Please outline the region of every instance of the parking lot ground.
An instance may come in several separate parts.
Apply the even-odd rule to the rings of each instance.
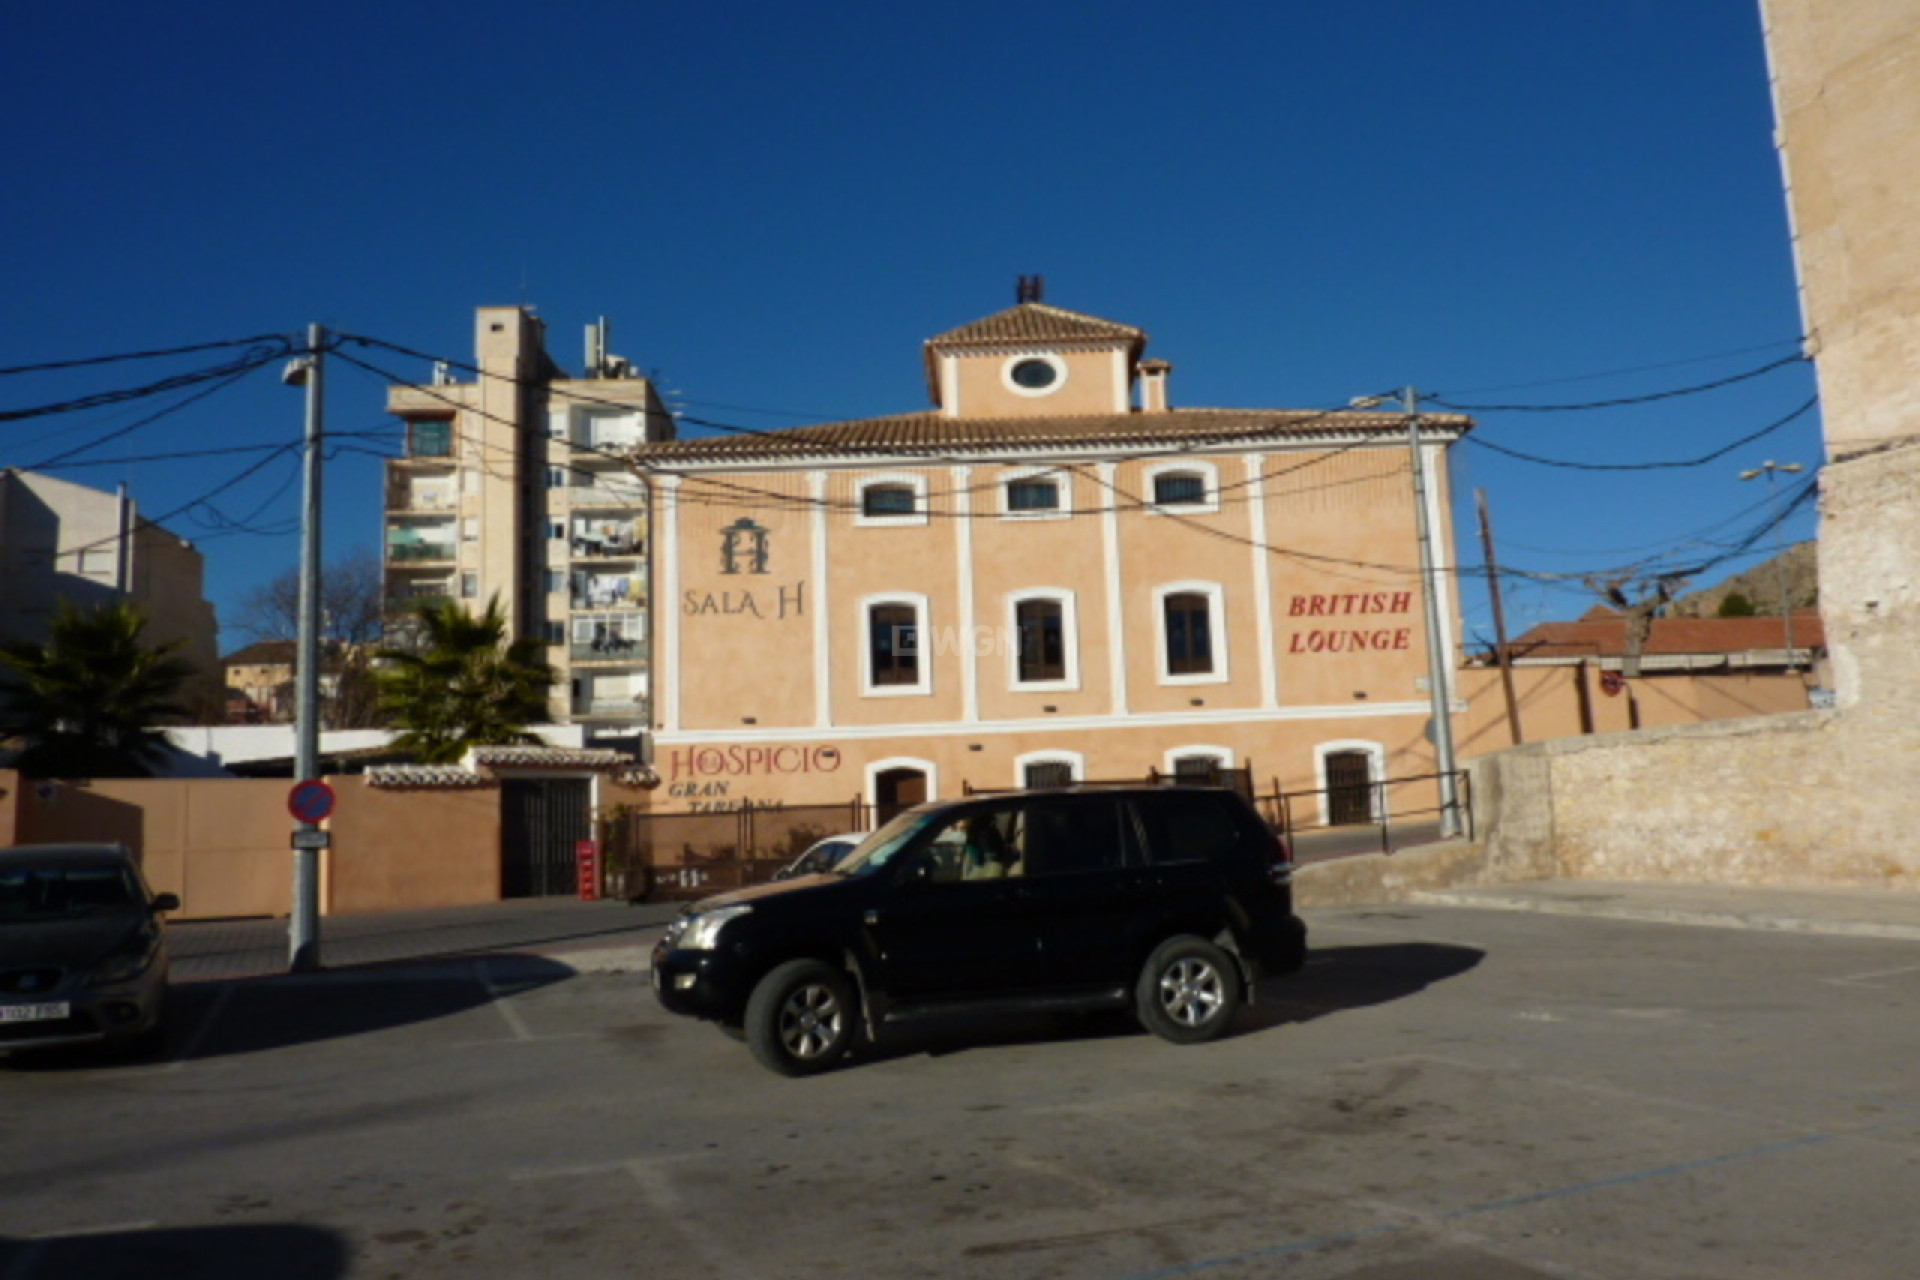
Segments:
[[[1313,912],[1314,957],[1303,975],[1268,986],[1228,1040],[1188,1049],[1160,1043],[1117,1019],[1019,1021],[892,1034],[841,1071],[799,1082],[769,1075],[716,1029],[660,1013],[639,974],[578,973],[560,957],[498,953],[291,977],[185,983],[167,1056],[124,1064],[68,1054],[0,1064],[0,1280],[136,1275],[344,1277],[1055,1277],[1092,1280],[1277,1276],[1371,1280],[1905,1275],[1919,1251],[1920,1092],[1911,1066],[1920,1047],[1920,942],[1413,904]]]

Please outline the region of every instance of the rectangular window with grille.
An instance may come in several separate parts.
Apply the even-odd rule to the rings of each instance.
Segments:
[[[1208,597],[1195,591],[1168,594],[1164,601],[1164,623],[1168,675],[1209,674],[1214,670]]]

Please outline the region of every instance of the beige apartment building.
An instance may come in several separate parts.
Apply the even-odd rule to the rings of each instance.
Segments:
[[[626,361],[607,354],[605,321],[588,328],[585,376],[569,378],[548,353],[544,322],[524,307],[487,307],[477,311],[474,380],[461,382],[443,365],[430,385],[395,387],[387,405],[408,426],[405,454],[387,467],[384,548],[390,614],[399,615],[420,598],[455,597],[477,612],[497,595],[515,636],[543,640],[547,658],[561,673],[550,708],[554,723],[583,723],[594,740],[635,739],[647,724],[649,603],[646,571],[650,537],[647,494],[624,460],[631,449],[674,437],[673,420],[650,380],[636,375]]]
[[[886,809],[977,789],[1237,768],[1291,790],[1434,773],[1409,420],[1395,412],[1192,409],[1172,405],[1167,361],[1148,359],[1141,329],[1029,300],[924,343],[930,411],[761,433],[649,443],[631,455],[656,490],[655,766],[663,782],[656,807],[717,809],[862,800]],[[1444,653],[1454,654],[1459,631],[1445,456],[1472,422],[1445,415],[1421,419]]]
[[[217,707],[221,679],[215,610],[204,594],[204,556],[189,541],[140,516],[136,501],[125,492],[111,493],[17,468],[0,470],[0,639],[45,641],[56,610],[62,602],[83,610],[122,600],[133,602],[148,619],[147,640],[179,643],[178,655],[193,666],[199,676],[190,697]]]

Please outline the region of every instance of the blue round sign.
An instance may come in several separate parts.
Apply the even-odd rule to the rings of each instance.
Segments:
[[[336,794],[330,785],[320,780],[306,780],[298,783],[291,789],[288,802],[289,811],[296,820],[307,823],[317,823],[327,818],[334,809]]]

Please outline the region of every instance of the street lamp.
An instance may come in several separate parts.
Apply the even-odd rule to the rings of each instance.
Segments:
[[[1784,628],[1786,673],[1792,674],[1796,669],[1792,630],[1791,605],[1788,595],[1785,556],[1783,552],[1776,560]],[[1771,493],[1776,473],[1799,473],[1805,468],[1799,463],[1778,463],[1768,459],[1761,466],[1739,472],[1739,480],[1748,481],[1765,476]]]

